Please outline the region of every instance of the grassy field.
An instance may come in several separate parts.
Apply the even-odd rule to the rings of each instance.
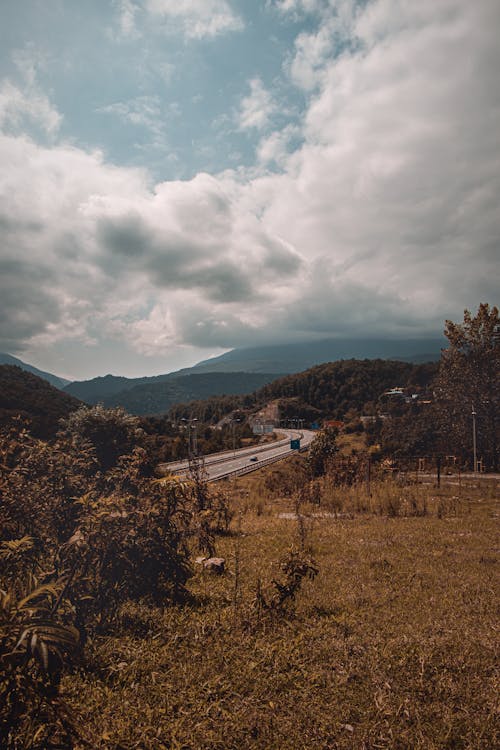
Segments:
[[[495,671],[498,616],[498,486],[493,484],[457,488],[373,483],[371,498],[364,487],[340,490],[320,481],[306,494],[293,492],[293,477],[300,473],[300,458],[296,458],[291,472],[282,465],[227,483],[234,514],[229,534],[217,539],[217,553],[226,559],[226,574],[211,575],[195,564],[190,585],[192,603],[163,610],[128,604],[122,612],[123,631],[112,637],[103,636],[88,644],[89,660],[84,669],[64,678],[63,693],[96,748],[259,750],[414,748],[498,748],[498,675]],[[295,600],[276,607],[271,604],[285,578],[280,563],[294,547],[300,560],[314,559],[319,571],[315,579],[304,578]]]

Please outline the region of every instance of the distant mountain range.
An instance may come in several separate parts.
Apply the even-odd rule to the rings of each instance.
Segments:
[[[122,406],[127,412],[137,415],[156,415],[164,413],[176,404],[205,399],[212,396],[231,395],[243,395],[254,391],[269,383],[276,378],[276,374],[235,372],[229,373],[224,372],[216,373],[208,372],[178,376],[174,374],[149,378],[126,379],[109,376],[88,381],[76,382],[65,387],[65,392],[91,404],[102,403],[107,407]]]
[[[389,339],[330,339],[308,342],[271,345],[235,349],[220,356],[203,361],[191,368],[180,370],[177,375],[182,374],[206,372],[227,372],[234,371],[280,373],[288,374],[300,372],[315,365],[341,360],[358,359],[386,359],[416,363],[440,360],[441,348],[446,347],[446,339],[440,338],[395,340]]]
[[[18,366],[23,370],[31,373],[47,381],[52,385],[60,389],[69,384],[71,381],[41,370],[9,354],[0,352],[0,365],[7,365]]]
[[[297,373],[317,365],[341,360],[360,359],[380,359],[416,363],[437,361],[446,342],[443,338],[398,340],[386,339],[327,339],[320,341],[261,346],[235,349],[220,356],[203,361],[192,367],[152,377],[128,378],[122,376],[108,375],[87,380],[70,382],[53,374],[42,371],[8,354],[0,354],[0,364],[15,365],[42,378],[68,394],[90,404],[102,403],[106,406],[122,405],[130,413],[141,415],[165,413],[173,405],[220,395],[241,395],[255,391],[282,375]]]

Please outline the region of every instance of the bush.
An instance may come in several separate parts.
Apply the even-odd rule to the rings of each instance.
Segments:
[[[131,453],[135,446],[140,445],[144,437],[144,432],[140,427],[139,419],[128,414],[120,407],[107,409],[100,405],[90,407],[83,407],[74,412],[66,419],[61,421],[62,430],[59,434],[73,442],[76,449],[91,446],[102,471],[106,471],[115,466],[121,456]]]

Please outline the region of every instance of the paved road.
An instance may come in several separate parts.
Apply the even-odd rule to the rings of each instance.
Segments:
[[[280,433],[286,436],[285,438],[268,444],[208,455],[203,457],[205,471],[210,482],[229,476],[245,474],[258,469],[268,464],[282,459],[294,453],[290,448],[290,439],[301,439],[301,448],[309,446],[316,433],[306,430],[280,430]],[[159,468],[164,472],[170,472],[177,475],[186,473],[189,469],[189,465],[187,461],[160,464]]]

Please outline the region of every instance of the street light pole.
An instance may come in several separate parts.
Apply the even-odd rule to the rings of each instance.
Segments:
[[[472,426],[473,436],[472,434],[473,440],[473,470],[475,474],[477,471],[477,456],[476,433],[476,412],[474,408],[474,404],[472,404]]]
[[[235,427],[236,423],[240,423],[241,419],[237,418],[233,418],[232,421],[232,428],[233,448],[233,457],[235,457],[236,451],[236,444]]]
[[[195,457],[196,457],[198,453],[197,434],[197,424],[198,420],[199,419],[196,418],[192,419],[191,424],[193,435],[193,453]]]

